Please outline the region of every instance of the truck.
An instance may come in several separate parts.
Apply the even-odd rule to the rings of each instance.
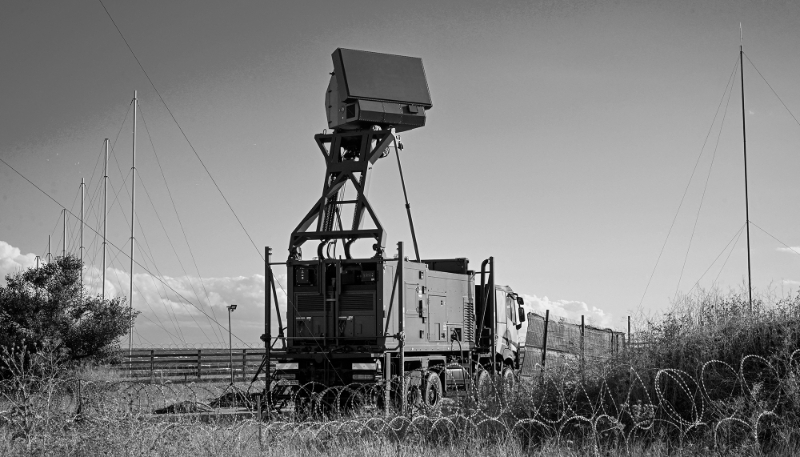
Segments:
[[[400,241],[392,254],[386,253],[386,233],[368,199],[372,167],[380,160],[395,154],[405,196],[406,191],[400,158],[403,144],[399,133],[422,127],[432,104],[421,58],[339,48],[332,53],[333,69],[325,95],[325,111],[329,128],[313,137],[327,165],[322,194],[291,234],[286,262],[272,262],[272,249],[266,249],[265,344],[275,371],[265,370],[268,402],[275,407],[292,403],[296,409],[332,391],[330,387],[376,387],[379,403],[404,408],[415,405],[437,406],[443,398],[469,395],[473,388],[483,388],[495,380],[514,383],[524,355],[526,318],[522,298],[508,286],[496,284],[494,257],[482,260],[479,269],[471,269],[469,260],[464,257],[420,259],[408,198],[405,205],[413,241],[413,258]],[[285,317],[278,308],[272,265],[286,265],[287,279]],[[303,245],[316,243],[313,258],[303,257]],[[277,335],[272,334],[272,306],[279,322]],[[326,404],[344,400],[328,397]]]

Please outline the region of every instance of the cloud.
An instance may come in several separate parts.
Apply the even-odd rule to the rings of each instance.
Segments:
[[[800,254],[800,246],[795,246],[793,247],[783,247],[777,248],[777,251],[782,252]]]
[[[133,284],[133,308],[141,313],[136,322],[134,345],[205,345],[226,347],[228,342],[228,319],[226,306],[237,303],[237,309],[231,315],[234,337],[234,345],[245,343],[260,345],[259,337],[264,331],[264,298],[265,278],[263,274],[255,274],[248,276],[217,277],[179,276],[152,276],[146,273],[135,273]],[[36,266],[35,254],[21,254],[20,249],[0,240],[0,286],[6,286],[5,275],[19,272]],[[130,273],[116,268],[106,268],[105,291],[107,298],[128,297],[130,288]],[[100,295],[103,289],[101,269],[94,266],[86,266],[84,272],[84,286],[88,294]],[[282,288],[277,287],[278,304],[283,317],[286,310],[286,296]],[[278,325],[277,318],[273,317],[272,333],[277,334]],[[276,280],[283,285],[286,281],[286,275],[276,275]]]
[[[136,324],[137,333],[153,345],[168,339],[173,344],[196,342],[227,345],[228,334],[227,305],[236,304],[238,308],[231,314],[233,333],[242,341],[258,345],[258,338],[264,332],[265,278],[261,273],[248,276],[212,277],[152,275],[145,273],[135,273],[133,284],[133,308],[141,312]],[[106,297],[129,296],[130,276],[128,272],[110,267],[106,271]],[[101,294],[101,271],[90,266],[85,273],[87,291],[94,294]],[[279,286],[277,292],[279,308],[283,317],[286,311],[286,295]],[[272,333],[277,334],[278,324],[273,307]],[[279,282],[285,285],[285,275],[275,275]]]
[[[170,276],[152,276],[146,273],[134,273],[133,308],[142,313],[136,321],[134,345],[199,345],[226,347],[228,335],[227,306],[235,303],[238,309],[231,315],[235,344],[245,342],[254,345],[264,331],[265,279],[263,274],[224,277]],[[584,314],[587,324],[603,328],[612,326],[612,316],[598,308],[581,301],[569,300],[556,300],[522,293],[527,311],[543,315],[547,309],[552,317],[580,323],[580,316]],[[35,266],[35,254],[21,254],[19,249],[0,241],[0,271],[4,275]],[[115,268],[106,268],[105,292],[107,297],[128,297],[130,285],[129,272]],[[88,266],[84,272],[84,282],[87,293],[99,295],[102,291],[101,272],[99,268]],[[277,287],[278,305],[286,327],[286,295],[282,287]],[[277,335],[278,321],[273,307],[271,333]],[[277,282],[286,286],[286,275],[276,275]],[[785,284],[800,283],[784,280]]]
[[[604,328],[612,326],[612,316],[606,313],[601,309],[591,306],[584,302],[571,300],[552,300],[546,296],[541,298],[535,295],[520,294],[523,298],[525,303],[525,307],[528,312],[534,312],[543,316],[546,310],[550,310],[550,316],[561,318],[574,323],[579,323],[581,315],[584,315],[586,324]]]
[[[784,279],[782,282],[783,284],[791,286],[800,286],[800,281],[796,280]]]
[[[22,254],[20,249],[12,246],[6,242],[0,240],[0,286],[6,286],[5,276],[10,274],[14,274],[36,265],[36,255],[32,253],[26,254]]]

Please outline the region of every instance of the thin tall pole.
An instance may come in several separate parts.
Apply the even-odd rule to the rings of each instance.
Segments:
[[[67,232],[66,215],[66,209],[62,209],[63,217],[63,227],[62,248],[62,257],[66,257],[66,236]]]
[[[398,320],[399,352],[398,357],[398,375],[400,380],[399,391],[398,395],[400,399],[401,414],[406,414],[406,396],[404,367],[405,361],[405,326],[404,322],[405,306],[405,294],[404,271],[405,266],[404,261],[404,246],[402,241],[397,243],[398,251],[398,281],[399,285],[398,298],[398,308],[397,306]]]
[[[405,204],[406,209],[410,227],[415,254],[417,262],[420,262],[420,257],[416,237],[415,230],[411,213],[410,205],[408,199],[402,168],[399,156],[399,150],[397,146],[397,140],[395,140],[395,149],[399,172],[401,180],[402,189],[404,194]]]
[[[104,176],[104,199],[103,222],[103,243],[102,266],[102,298],[105,299],[105,290],[106,268],[106,256],[107,240],[106,236],[107,228],[107,192],[108,170],[109,139],[107,137],[104,142],[105,155]]]
[[[271,301],[272,297],[270,291],[273,281],[270,264],[271,258],[271,247],[265,247],[265,278],[266,282],[265,295],[265,332],[263,337],[265,344],[265,395],[268,414],[271,410],[271,381],[272,381],[270,368],[271,358]]]
[[[232,361],[232,336],[231,319],[231,315],[232,309],[230,305],[228,306],[229,328],[229,362],[230,380],[230,384],[233,385],[234,383],[233,362]],[[266,311],[269,312],[269,310]]]
[[[497,365],[496,361],[497,355],[496,348],[497,336],[497,309],[494,270],[494,263],[493,256],[489,256],[489,269],[490,273],[489,278],[489,303],[491,320],[490,318],[491,334],[491,357],[492,375],[497,375]]]
[[[546,311],[543,330],[542,349],[542,358],[541,363],[542,369],[542,373],[545,371],[546,367],[547,343],[548,337],[549,315],[549,309]]]
[[[129,355],[132,355],[132,338],[133,322],[132,318],[133,302],[133,290],[135,239],[135,188],[136,170],[135,166],[136,148],[136,131],[137,109],[138,102],[137,97],[137,92],[135,89],[133,101],[133,135],[132,152],[131,183],[132,190],[131,193],[131,232],[130,277],[129,300],[129,318],[130,322],[129,337]]]
[[[82,177],[81,188],[81,205],[80,228],[80,246],[79,248],[81,264],[81,297],[82,295],[84,277],[83,272],[84,248],[84,223],[85,201],[85,181]]]
[[[581,317],[580,334],[580,364],[581,376],[582,382],[585,382],[585,317],[582,313]]]
[[[51,235],[48,235],[48,245],[47,258],[47,262],[50,263],[51,259]]]
[[[627,342],[626,346],[629,347],[630,347],[631,341],[631,320],[630,316],[627,316]]]
[[[752,314],[752,295],[751,272],[750,234],[749,225],[749,206],[748,189],[747,166],[746,128],[745,111],[744,75],[743,70],[743,47],[741,43],[741,23],[740,26],[740,67],[741,89],[743,140],[745,191],[746,215],[747,250],[748,276],[748,287],[749,309]]]

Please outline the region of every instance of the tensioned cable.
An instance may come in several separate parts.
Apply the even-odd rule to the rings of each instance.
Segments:
[[[699,278],[689,290],[687,294],[691,293],[694,288],[698,286],[700,282],[717,261],[728,248],[734,240],[738,238],[745,226],[743,223],[738,230],[734,234],[728,242]]]
[[[98,0],[134,58],[150,84],[153,88],[162,103],[165,107],[178,128],[186,141],[210,178],[235,218],[255,249],[262,261],[266,261],[261,251],[255,243],[219,186],[202,160],[186,134],[175,117],[141,63],[107,9],[101,0]],[[287,294],[287,302],[289,302]],[[265,292],[270,294],[270,291]]]
[[[132,103],[130,103],[127,109],[124,117],[114,141],[109,153],[113,152],[113,150],[116,144],[129,114]],[[103,144],[95,164],[89,183],[93,183],[94,176],[100,159],[103,155],[105,149]]]
[[[143,66],[107,9],[101,0],[98,0],[121,37],[140,68],[143,72],[151,86],[168,112],[183,136],[189,146],[201,164],[235,218],[255,249],[262,261],[264,261],[263,255],[258,247],[255,243],[219,186],[208,169],[179,123]]]
[[[751,220],[750,223],[769,236],[775,240],[780,243],[790,251],[796,254],[800,255],[800,252],[799,252],[782,241],[759,226]]]
[[[795,116],[777,93],[751,60],[749,58],[746,53],[743,53],[753,67],[778,99],[786,110],[800,127],[800,122]]]
[[[143,262],[148,268],[151,263],[153,269],[154,269],[159,276],[163,276],[154,259],[153,258],[149,243],[142,230],[143,238],[142,237],[143,242],[136,245]],[[167,315],[180,337],[181,341],[185,341],[175,311],[171,309],[171,306],[165,306]],[[159,289],[157,284],[151,275],[150,280],[160,299],[163,303],[168,300],[165,288]],[[140,296],[150,305],[145,296],[140,291]],[[137,217],[137,223],[141,229],[142,229],[142,225]],[[162,289],[164,293],[162,296]]]
[[[141,249],[141,245],[139,245],[141,253],[145,259],[149,259],[153,266],[156,272],[159,276],[163,276],[162,272],[160,271],[154,258],[149,243],[149,241],[145,235],[143,227],[139,218],[137,218],[137,223],[139,226],[142,233],[143,243],[147,249],[146,251]],[[143,181],[142,182],[140,178],[140,182],[150,203],[154,210],[155,208],[148,190]],[[193,316],[192,317],[195,323],[201,330],[206,338],[210,340],[207,335]],[[162,226],[162,229],[166,232],[165,228],[161,222],[160,217],[156,210],[155,212],[157,217]],[[199,298],[193,286],[190,280],[190,285],[195,293],[196,298],[200,299]],[[214,334],[215,338],[219,341],[221,341],[215,332]],[[177,316],[175,316],[175,321],[178,322]],[[166,300],[166,296],[161,297]],[[213,332],[213,326],[211,326],[212,330]],[[167,311],[169,316],[169,309],[168,311]]]
[[[146,232],[140,218],[136,218],[136,222],[139,228],[142,243],[137,243],[138,252],[139,252],[144,263],[145,268],[149,270],[148,259],[152,263],[157,274],[161,277],[163,275],[157,266],[152,254]],[[197,321],[195,317],[191,315],[192,319],[201,330],[206,338],[211,341],[208,336]],[[140,178],[140,183],[149,199],[149,192],[141,179]],[[167,312],[169,316],[169,307],[167,307]],[[175,321],[178,321],[177,316],[175,316]],[[153,276],[151,272],[151,281]]]
[[[54,226],[50,233],[51,239],[54,234],[61,216],[59,213],[59,215],[56,219]],[[45,257],[44,255],[43,258],[47,259],[46,255],[50,253],[52,258],[52,252],[48,250],[52,249],[52,243],[48,243],[48,244],[45,248],[49,251],[45,253]],[[1,158],[0,158],[1,161],[3,159]],[[7,164],[5,161],[3,162]]]
[[[141,221],[137,217],[137,224],[138,224],[143,237],[144,243],[148,252],[143,251],[140,245],[140,250],[145,258],[149,258],[159,276],[163,276],[156,263],[149,245],[149,241],[145,235],[144,227],[141,225]],[[148,190],[144,183],[140,177],[140,183],[153,208],[160,223],[161,223],[160,217],[156,211]],[[201,330],[206,338],[210,341],[210,339],[194,316],[191,315],[193,321]],[[193,285],[189,279],[189,283],[197,299],[199,299]],[[223,341],[215,332],[214,335],[218,342],[223,343]],[[162,229],[166,232],[162,222]],[[213,332],[214,325],[210,325]],[[175,316],[176,323],[178,321],[177,316]],[[210,300],[209,302],[209,307],[211,307]],[[216,316],[214,316],[214,317],[216,321]],[[209,319],[209,325],[211,322]]]
[[[716,285],[717,282],[729,260],[734,250],[740,239],[743,232],[740,230],[739,234],[731,247],[730,251],[729,251],[727,256],[715,278],[712,282],[712,286]]]
[[[59,202],[8,163],[4,159],[0,158],[0,161],[7,166],[55,203],[59,207],[66,209],[66,207]],[[209,316],[206,312],[185,297],[160,278],[155,277],[179,297],[196,308],[199,311],[223,329],[227,330],[227,327]],[[118,251],[117,255],[122,255],[130,259],[130,255],[124,252],[121,248],[117,246],[111,241],[107,241],[108,245],[109,245]],[[139,262],[134,260],[134,263],[148,273],[152,275],[152,272]],[[84,222],[84,225],[97,235],[101,234],[94,228]],[[243,340],[234,334],[238,340],[249,347],[252,347]],[[74,217],[76,215],[70,214]],[[71,213],[69,210],[66,211]]]
[[[641,307],[663,253],[676,221],[686,197],[687,193],[705,149],[705,146],[712,131],[721,106],[725,98],[725,94],[728,93],[728,86],[731,85],[735,72],[738,67],[739,60],[737,55],[736,61],[717,108],[711,125],[702,145],[701,149],[691,174],[669,229],[661,248],[655,264],[639,303],[639,307]]]
[[[110,205],[110,208],[113,208],[118,201],[120,192],[125,191],[129,201],[130,199],[130,192],[128,192],[126,187],[127,179],[131,174],[130,167],[126,175],[125,173],[122,183],[121,187],[115,191],[114,198]],[[115,154],[111,154],[117,167],[120,176],[123,176],[122,169],[120,165],[117,157]],[[120,205],[120,208],[124,215],[125,211]],[[127,219],[126,220],[126,224],[129,225]]]
[[[139,285],[134,282],[134,289],[138,292],[140,297],[144,298],[145,303],[153,314],[153,315],[157,317],[157,314],[143,292]],[[179,335],[175,335],[169,332],[163,324],[162,322],[156,322],[147,317],[144,318],[154,323],[170,336],[175,336],[179,341],[186,342],[179,330],[178,331]],[[141,315],[146,316],[143,312]],[[153,277],[151,274],[151,278]]]
[[[235,212],[208,169],[176,119],[158,90],[129,44],[102,1],[98,0],[134,58],[163,104],[195,155],[214,184],[220,194],[242,229],[245,233],[261,259],[265,261],[264,256],[249,234],[238,216]],[[280,282],[276,280],[282,291],[286,294],[284,289]],[[291,302],[293,307],[295,306],[289,299],[287,294],[287,304]],[[266,293],[271,293],[267,289]]]
[[[109,153],[110,156],[114,157],[115,161],[117,164],[118,171],[120,171],[120,176],[123,176],[118,162],[114,154],[115,148],[125,122],[130,111],[130,108],[133,104],[133,99],[129,104],[128,110],[126,111],[126,115],[119,129],[114,141],[111,146]],[[114,204],[118,198],[118,192],[115,192],[115,198],[113,202],[112,200],[111,208],[113,208]],[[124,184],[127,180],[127,175],[125,175],[124,179],[123,177],[122,187],[125,188]],[[112,185],[112,191],[113,189],[113,183]]]
[[[726,118],[730,100],[733,92],[733,85],[731,85],[722,119],[720,125],[717,138],[712,155],[711,161],[704,185],[703,190],[698,208],[684,259],[673,299],[673,302],[677,296],[687,260],[692,244],[700,214],[702,209],[708,185],[712,171],[721,136],[724,126],[724,122]]]
[[[130,169],[124,177],[120,188],[116,188],[111,182],[112,190],[114,193],[114,198],[111,203],[110,208],[111,210],[116,206],[119,208],[124,220],[127,226],[131,224],[127,218],[127,214],[124,209],[120,206],[119,201],[120,193],[124,190],[127,195],[130,196],[130,194],[127,189],[127,178],[131,176]],[[116,139],[115,137],[114,147],[111,149],[110,153],[113,158],[119,172],[122,176],[122,169],[116,154],[113,154],[115,147],[117,141],[119,136],[119,131]],[[143,239],[146,239],[146,235],[143,228],[139,222],[140,230],[142,234]],[[149,196],[149,193],[145,187],[145,192],[148,193],[148,198],[150,198],[151,204],[155,211],[155,206],[153,205],[152,200]],[[216,332],[213,333],[218,340],[222,341],[222,337],[218,336]],[[217,322],[216,316],[214,312],[214,321]],[[160,221],[160,217],[158,214],[156,209],[156,214]],[[132,99],[130,104],[132,107],[133,101]],[[139,103],[137,103],[137,106],[141,107]],[[211,326],[213,332],[214,327],[215,326]],[[199,326],[200,323],[194,322]],[[223,331],[219,330],[221,335]],[[195,290],[195,294],[197,297],[197,293]],[[140,182],[144,185],[141,179]],[[155,263],[152,257],[151,260]],[[121,132],[122,127],[121,125],[120,132]],[[126,114],[126,120],[127,118],[127,112]],[[128,112],[131,110],[129,108]],[[207,339],[209,337],[206,335]],[[203,329],[204,335],[205,333]]]
[[[169,197],[175,214],[182,232],[184,239],[188,249],[207,301],[210,306],[210,301],[209,294],[205,285],[190,244],[183,224],[178,211],[159,158],[143,112],[141,105],[137,102],[142,120],[154,155]],[[179,263],[184,272],[187,272],[175,249],[168,234],[162,223],[162,227],[167,237]],[[211,306],[212,314],[216,320],[217,318],[213,308]],[[220,334],[220,338],[224,341],[224,336]],[[161,224],[160,216],[157,215]],[[196,291],[194,295],[198,295]]]

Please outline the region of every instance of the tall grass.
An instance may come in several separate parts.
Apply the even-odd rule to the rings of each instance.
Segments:
[[[155,410],[178,402],[215,409],[213,400],[225,392],[225,386],[193,385],[148,385],[121,381],[104,368],[85,368],[63,372],[43,352],[35,362],[41,369],[21,371],[0,386],[0,455],[274,455],[278,456],[313,455],[415,456],[556,455],[790,455],[800,453],[800,297],[757,298],[752,313],[744,294],[710,291],[682,297],[662,319],[652,320],[636,334],[637,346],[604,363],[590,363],[582,374],[577,363],[569,361],[549,367],[534,378],[522,378],[512,389],[501,383],[484,392],[430,409],[419,407],[387,414],[364,399],[354,411],[331,412],[301,419],[288,414],[257,422],[255,418],[216,420],[193,414],[167,416],[151,414]]]

